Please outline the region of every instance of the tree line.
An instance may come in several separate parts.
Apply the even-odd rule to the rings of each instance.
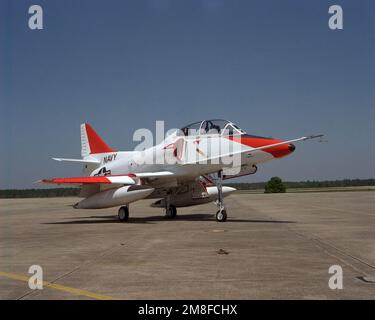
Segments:
[[[78,188],[52,188],[48,189],[12,189],[0,190],[0,198],[36,198],[57,197],[63,197],[78,196],[80,189]]]
[[[344,179],[340,180],[329,180],[317,181],[313,180],[313,181],[309,180],[303,181],[284,181],[282,182],[286,188],[315,188],[338,187],[344,187],[367,186],[375,186],[375,179]],[[258,182],[256,183],[233,183],[225,184],[231,186],[239,190],[249,190],[264,189],[267,183],[268,182]]]

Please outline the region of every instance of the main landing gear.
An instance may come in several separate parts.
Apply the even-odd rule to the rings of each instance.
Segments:
[[[177,215],[177,211],[176,206],[171,204],[170,202],[171,196],[171,194],[167,194],[167,195],[164,200],[165,200],[165,217],[168,219],[174,219]]]
[[[176,217],[177,213],[177,210],[175,206],[174,205],[170,205],[166,207],[165,214],[168,219],[172,219]]]
[[[224,205],[222,187],[222,171],[219,171],[218,174],[218,178],[215,182],[218,190],[218,198],[216,202],[216,203],[219,208],[219,209],[216,214],[216,221],[221,222],[225,222],[227,219],[227,214],[226,209]]]
[[[123,206],[119,208],[118,213],[118,219],[122,222],[128,221],[129,215],[129,207],[127,206]]]

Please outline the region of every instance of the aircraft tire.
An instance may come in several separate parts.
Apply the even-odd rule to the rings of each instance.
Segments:
[[[177,213],[177,210],[175,206],[174,205],[170,205],[168,209],[166,209],[166,216],[168,219],[172,219],[176,217]]]
[[[217,211],[216,216],[216,221],[219,222],[225,222],[227,219],[227,214],[225,209]]]
[[[119,208],[118,213],[118,217],[119,221],[123,222],[128,221],[129,215],[129,210],[128,206],[123,206]]]

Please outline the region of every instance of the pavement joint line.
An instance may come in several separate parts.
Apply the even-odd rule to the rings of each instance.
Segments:
[[[103,252],[96,257],[92,259],[89,259],[85,261],[71,270],[59,276],[53,280],[47,283],[52,284],[61,279],[72,274],[80,269],[84,266],[90,264],[95,261],[97,261],[102,258],[121,249],[124,246],[122,245],[119,246],[115,245],[111,248],[105,249]],[[23,298],[36,292],[33,290],[31,290],[19,297],[18,296],[18,300]],[[134,239],[131,243],[136,241]],[[112,299],[114,298],[110,297],[108,297]],[[0,271],[0,275],[1,277],[1,273]]]
[[[375,266],[370,263],[366,262],[366,261],[351,254],[342,249],[339,248],[333,245],[326,241],[324,241],[321,239],[317,237],[314,241],[321,243],[324,245],[328,246],[337,251],[343,255],[352,259],[375,270]]]
[[[293,227],[286,225],[287,230],[288,230],[305,239],[305,240],[309,240],[315,243],[315,245],[324,250],[325,253],[331,256],[334,256],[344,263],[348,265],[358,272],[362,274],[367,275],[364,271],[356,267],[351,263],[348,261],[337,256],[337,253],[347,258],[350,258],[364,265],[373,269],[375,269],[375,266],[359,258],[354,256],[347,252],[341,249],[340,249],[326,241],[316,236],[312,235],[313,236],[306,235],[294,229]],[[336,251],[336,254],[333,253],[328,251],[325,247],[329,247],[331,249]],[[268,218],[273,218],[268,216]]]
[[[324,252],[331,256],[334,256],[347,265],[351,267],[356,271],[362,274],[367,275],[366,272],[358,268],[348,261],[340,257],[339,255],[356,261],[363,265],[364,265],[373,269],[375,269],[375,266],[374,266],[359,258],[354,256],[351,254],[341,249],[340,249],[326,241],[323,240],[316,236],[312,236],[312,237],[305,235],[293,229],[289,228],[288,229],[303,238],[314,242],[316,246],[320,247],[319,248],[324,250]],[[327,250],[327,247],[337,252],[336,253],[336,254]]]
[[[105,251],[96,257],[92,259],[87,260],[82,263],[71,270],[59,276],[53,280],[49,282],[49,284],[53,284],[57,281],[62,279],[63,278],[72,274],[80,269],[84,266],[90,264],[95,261],[98,261],[99,259],[104,257],[122,248],[120,246],[115,245],[111,248],[103,250]],[[31,290],[20,297],[17,299],[21,299],[29,295],[34,293],[36,291]]]
[[[46,281],[43,281],[43,286],[46,288],[50,288],[66,292],[77,295],[85,296],[93,299],[102,300],[110,300],[114,299],[113,297],[105,295],[99,294],[82,289],[75,288],[62,285],[59,284]],[[14,280],[26,282],[29,282],[29,277],[13,273],[4,272],[0,271],[0,276],[3,277]],[[27,295],[27,294],[21,297],[22,298]]]
[[[362,259],[355,256],[349,253],[344,250],[337,247],[322,239],[317,236],[311,235],[313,236],[306,235],[294,229],[293,227],[286,225],[285,227],[290,231],[305,239],[313,241],[318,246],[325,251],[325,252],[330,255],[334,255],[333,254],[327,251],[324,247],[324,246],[329,247],[337,252],[347,258],[350,258],[362,264],[375,270],[375,266],[367,262]],[[357,268],[347,261],[340,259],[342,261],[347,264],[348,264],[358,272],[366,274],[365,272]],[[340,211],[345,212],[347,211],[343,210],[337,209]],[[272,217],[266,216],[272,220]],[[313,208],[315,205],[312,205]]]

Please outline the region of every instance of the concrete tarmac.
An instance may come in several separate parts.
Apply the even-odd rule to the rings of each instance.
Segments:
[[[279,194],[234,194],[225,199],[228,210],[228,221],[222,224],[215,221],[216,206],[212,204],[179,209],[177,219],[165,220],[163,210],[148,207],[151,201],[140,201],[130,205],[130,221],[124,224],[117,220],[117,208],[94,210],[77,210],[70,206],[77,202],[76,198],[0,199],[0,299],[375,299],[375,192],[356,192],[303,193]],[[43,270],[44,290],[30,290],[28,283],[30,265],[40,265]],[[331,265],[339,265],[343,271],[343,289],[331,290],[328,284],[331,276],[328,272]]]

